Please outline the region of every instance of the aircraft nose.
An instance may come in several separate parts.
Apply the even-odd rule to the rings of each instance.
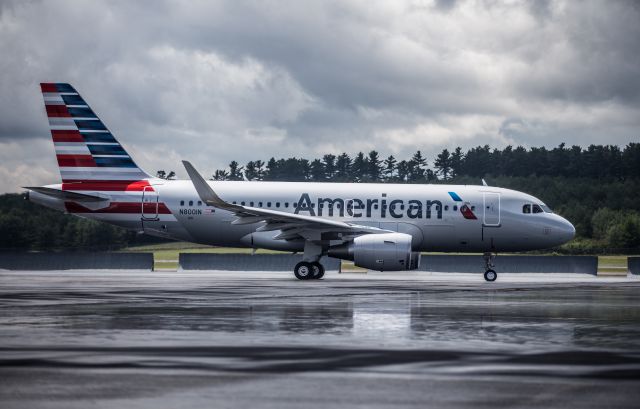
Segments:
[[[562,217],[562,221],[560,229],[560,235],[563,243],[572,240],[575,236],[576,231],[575,228],[572,223],[571,223],[567,220],[563,218]]]

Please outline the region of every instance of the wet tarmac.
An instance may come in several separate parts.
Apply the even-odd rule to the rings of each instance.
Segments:
[[[326,408],[471,407],[566,408],[637,407],[640,400],[640,281],[636,278],[602,278],[578,276],[501,275],[496,283],[484,283],[480,275],[408,273],[366,274],[328,274],[324,280],[300,282],[287,273],[172,272],[0,272],[0,408],[58,408],[115,407]]]

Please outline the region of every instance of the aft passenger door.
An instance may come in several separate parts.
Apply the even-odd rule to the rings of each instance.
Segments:
[[[483,195],[483,225],[485,226],[496,227],[500,226],[500,193],[484,192]]]
[[[159,219],[158,217],[159,197],[157,193],[152,186],[147,186],[143,188],[142,200],[141,215],[142,221],[155,221]]]

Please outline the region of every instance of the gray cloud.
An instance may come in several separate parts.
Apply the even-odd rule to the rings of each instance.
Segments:
[[[488,144],[498,147],[508,144],[541,145],[607,143],[625,144],[638,139],[640,94],[640,9],[634,2],[572,1],[518,2],[514,3],[457,1],[364,2],[355,0],[330,2],[231,1],[205,2],[143,1],[112,1],[0,2],[0,54],[0,88],[0,191],[12,191],[25,184],[55,182],[57,174],[38,85],[42,81],[71,81],[144,168],[181,170],[179,159],[190,158],[208,173],[234,159],[242,161],[273,156],[317,156],[324,153],[376,149],[383,154],[407,155],[420,148],[431,157],[442,148]]]

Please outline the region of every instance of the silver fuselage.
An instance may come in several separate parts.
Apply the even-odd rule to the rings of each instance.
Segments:
[[[410,234],[414,251],[470,252],[501,252],[545,249],[562,244],[574,238],[575,230],[571,223],[559,215],[547,212],[535,213],[522,212],[525,205],[543,205],[539,199],[518,191],[488,186],[458,185],[386,184],[346,183],[211,181],[210,185],[226,202],[353,223]],[[274,240],[279,231],[256,231],[264,222],[249,224],[231,224],[237,218],[233,213],[204,205],[190,180],[177,180],[148,179],[154,191],[108,192],[87,192],[107,196],[112,205],[105,209],[77,211],[59,200],[33,192],[29,199],[59,210],[157,236],[210,245],[232,247],[250,247],[301,252],[304,247],[304,240]],[[49,185],[59,190],[62,185]],[[112,204],[127,203],[127,207]]]

